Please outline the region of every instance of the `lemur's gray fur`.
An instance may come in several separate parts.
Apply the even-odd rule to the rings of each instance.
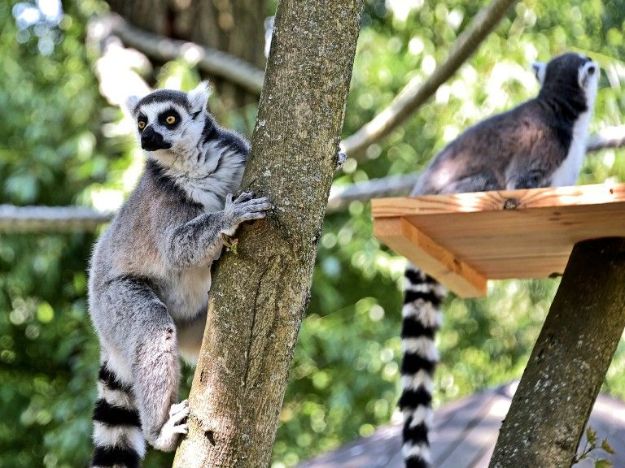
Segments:
[[[441,151],[423,173],[412,193],[414,195],[574,185],[581,167],[585,153],[588,125],[593,109],[599,74],[597,65],[586,56],[570,53],[555,58],[547,64],[538,63],[534,65],[534,71],[542,86],[538,96],[505,113],[494,116],[468,129]],[[428,434],[432,414],[431,405],[433,386],[432,376],[439,356],[433,339],[441,321],[440,306],[445,294],[444,289],[435,279],[412,267],[406,269],[405,296],[403,309],[402,346],[404,355],[401,369],[403,390],[399,405],[404,416],[403,441],[402,449],[407,468],[423,468],[431,463]]]
[[[193,360],[201,345],[211,281],[211,264],[220,256],[224,235],[232,235],[240,223],[263,218],[271,206],[267,198],[255,198],[249,192],[232,199],[239,188],[249,149],[248,143],[238,134],[220,127],[206,109],[208,92],[203,84],[189,93],[167,90],[158,90],[142,98],[131,98],[128,103],[129,110],[136,122],[141,145],[147,156],[146,168],[137,186],[108,229],[99,239],[92,255],[89,279],[89,311],[102,348],[93,436],[95,448],[92,466],[138,466],[145,453],[145,440],[158,450],[171,451],[176,447],[179,435],[187,432],[186,420],[189,411],[187,402],[177,403],[179,372],[179,353]]]

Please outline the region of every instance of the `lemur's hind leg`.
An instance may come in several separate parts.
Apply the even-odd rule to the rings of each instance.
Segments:
[[[109,283],[104,306],[109,309],[103,318],[101,313],[93,319],[97,326],[101,319],[109,321],[108,328],[99,327],[103,348],[110,348],[115,356],[121,373],[125,373],[132,384],[132,390],[145,439],[154,447],[163,451],[175,450],[180,434],[186,433],[187,428],[185,419],[188,415],[188,407],[186,403],[176,405],[179,376],[179,362],[177,348],[176,327],[164,304],[157,296],[148,282],[135,278],[123,277]]]
[[[145,437],[152,446],[163,451],[171,451],[176,448],[179,436],[187,431],[186,420],[189,410],[186,402],[176,405],[179,376],[179,364],[177,348],[176,328],[164,305],[153,304],[149,311],[150,317],[146,317],[146,322],[139,329],[132,355],[134,380],[134,385]]]

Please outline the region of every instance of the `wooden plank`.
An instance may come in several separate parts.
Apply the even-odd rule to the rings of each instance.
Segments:
[[[462,297],[478,297],[486,294],[486,278],[469,265],[458,259],[455,255],[438,244],[406,220],[398,218],[382,219],[374,225],[374,232],[375,236],[397,252],[405,256],[415,264],[426,271],[442,284]]]
[[[625,237],[625,184],[615,185],[605,184],[556,188],[391,198],[373,200],[374,231],[381,240],[462,297],[476,296],[478,287],[466,289],[466,283],[474,284],[463,272],[475,272],[483,279],[540,278],[562,273],[574,244],[583,240],[601,237]],[[436,276],[445,273],[451,276],[451,280],[446,281]],[[463,271],[455,271],[453,266],[456,262],[463,265]],[[403,227],[399,220],[407,221],[414,229]],[[455,283],[459,276],[463,278],[459,288]],[[440,252],[447,252],[443,257],[437,256]],[[398,233],[405,237],[399,240]]]
[[[625,201],[625,184],[596,184],[592,185],[549,188],[509,190],[437,195],[423,195],[411,197],[391,197],[372,200],[372,214],[374,218],[396,217],[414,215],[429,215],[449,213],[458,213],[481,212],[511,210],[523,210],[533,208],[550,208],[563,206],[604,204]]]

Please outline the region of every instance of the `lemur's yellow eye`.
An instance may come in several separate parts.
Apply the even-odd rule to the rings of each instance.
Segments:
[[[172,125],[173,124],[176,122],[176,117],[172,115],[170,115],[166,117],[166,122],[168,125]]]
[[[138,122],[138,127],[140,130],[144,129],[146,125],[145,121],[141,121],[143,120],[139,121]]]

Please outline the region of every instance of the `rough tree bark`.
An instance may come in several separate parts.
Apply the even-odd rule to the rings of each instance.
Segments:
[[[264,20],[267,13],[267,0],[125,0],[107,0],[112,10],[124,17],[127,21],[144,30],[172,38],[190,41],[229,53],[263,69],[265,64],[264,49]],[[218,89],[220,97],[226,108],[256,100],[256,96],[251,95],[246,90],[220,79],[212,79]]]
[[[189,434],[178,450],[173,466],[180,468],[215,466],[259,467],[268,465],[285,389],[293,350],[307,301],[316,252],[335,164],[359,27],[361,0],[282,0],[278,8],[273,42],[252,143],[252,155],[244,176],[243,187],[271,198],[276,208],[267,220],[239,228],[239,255],[225,254],[216,269],[210,295],[208,322],[190,396]]]
[[[625,238],[610,238],[580,242],[574,248],[557,293],[513,400],[508,414],[502,426],[490,467],[570,467],[573,460],[583,431],[625,325]]]

